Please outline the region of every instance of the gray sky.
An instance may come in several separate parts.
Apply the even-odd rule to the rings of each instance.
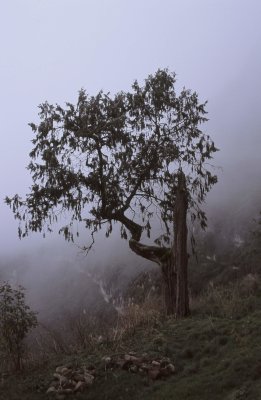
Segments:
[[[221,150],[215,162],[225,168],[219,184],[214,190],[212,197],[218,196],[221,188],[237,171],[237,176],[229,185],[234,192],[239,191],[242,181],[248,185],[250,193],[260,193],[261,179],[261,115],[260,106],[261,84],[260,74],[261,68],[261,0],[9,0],[0,2],[0,103],[1,107],[0,208],[1,217],[0,234],[0,254],[19,251],[36,241],[32,237],[21,244],[17,238],[17,224],[11,212],[3,203],[4,195],[25,194],[30,183],[30,178],[25,168],[31,146],[32,134],[27,122],[37,122],[38,104],[46,100],[63,104],[66,100],[74,102],[81,86],[92,94],[101,89],[108,91],[128,90],[134,79],[143,80],[150,73],[154,73],[159,67],[168,68],[177,73],[179,87],[185,86],[199,92],[201,100],[209,100],[209,132]]]

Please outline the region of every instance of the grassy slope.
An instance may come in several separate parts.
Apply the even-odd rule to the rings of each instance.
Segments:
[[[62,356],[54,359],[46,365],[17,376],[10,377],[0,384],[0,400],[37,400],[49,398],[44,394],[52,378],[52,374],[56,366],[66,363],[90,363],[97,364],[100,372],[95,384],[86,392],[78,396],[77,399],[116,400],[152,399],[203,400],[238,400],[242,399],[256,400],[261,399],[261,311],[256,310],[250,314],[239,319],[194,316],[182,321],[169,320],[161,323],[157,323],[152,329],[139,328],[127,339],[122,343],[120,352],[136,351],[140,354],[145,352],[154,357],[166,356],[172,359],[177,369],[177,374],[166,380],[151,382],[145,377],[125,371],[113,371],[105,372],[100,362],[101,356],[113,353],[109,348],[100,348],[96,355],[88,356],[83,353],[76,356]],[[71,399],[76,397],[67,397]]]

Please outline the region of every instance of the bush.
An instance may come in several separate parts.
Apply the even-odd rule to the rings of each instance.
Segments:
[[[30,310],[30,307],[25,302],[25,289],[20,286],[16,289],[12,288],[8,282],[0,283],[0,347],[2,354],[8,358],[9,362],[11,361],[16,369],[20,370],[22,365],[21,363],[24,350],[24,340],[28,332],[37,325],[36,313]]]

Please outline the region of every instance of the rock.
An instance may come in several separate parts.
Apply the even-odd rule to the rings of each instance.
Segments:
[[[53,387],[57,389],[60,385],[59,381],[57,380],[53,381],[52,381],[50,385],[50,387]]]
[[[92,384],[94,380],[94,376],[86,372],[84,374],[84,380],[87,385],[92,385]]]
[[[64,375],[66,375],[69,371],[70,370],[66,367],[64,367],[61,369],[61,373]]]
[[[176,369],[174,365],[170,363],[165,367],[172,373],[170,374],[174,374],[176,371]]]
[[[46,392],[46,394],[56,393],[57,391],[55,387],[54,386],[50,386]]]
[[[74,392],[82,392],[86,387],[86,383],[82,381],[81,381],[77,382],[77,383],[74,389]]]
[[[63,370],[68,369],[68,367],[64,365],[60,366],[57,367],[55,372],[59,374],[62,374],[63,372]]]
[[[130,354],[126,354],[124,357],[125,361],[128,361],[135,362],[139,360],[136,356]]]
[[[54,373],[53,376],[58,382],[59,380],[59,384],[63,386],[65,384],[68,382],[68,379],[64,376],[57,373]]]
[[[53,375],[55,381],[52,383],[47,392],[48,394],[55,393],[57,398],[62,399],[69,395],[73,393],[76,395],[92,384],[94,380],[94,376],[89,372],[91,371],[95,372],[93,365],[90,370],[85,367],[79,368],[75,370],[68,368],[64,366],[60,366],[56,368],[56,372]]]
[[[171,362],[170,358],[166,357],[165,357],[160,361],[165,362],[171,363],[169,362]]]
[[[142,365],[141,363],[140,369],[147,372],[151,369],[152,369],[152,367],[145,363],[143,363]]]
[[[60,381],[60,378],[63,376],[58,373],[54,373],[53,376],[56,380]]]
[[[84,374],[82,373],[74,373],[73,375],[73,379],[77,382],[82,381],[84,381]]]
[[[66,376],[67,378],[71,378],[73,371],[73,370],[66,367],[62,369],[62,375]]]
[[[78,382],[76,382],[72,380],[66,380],[68,381],[63,384],[62,385],[63,388],[66,389],[74,389],[77,383]]]
[[[88,373],[92,374],[90,375],[96,376],[96,370],[93,368],[89,368],[91,367],[87,368]]]
[[[169,358],[165,358],[161,360],[160,361],[161,368],[162,366],[163,368],[167,366],[167,365],[171,363],[170,359]]]
[[[134,365],[130,366],[130,371],[134,373],[137,373],[138,371],[138,366],[137,365]]]
[[[63,386],[67,384],[68,384],[69,380],[64,376],[61,376],[60,379],[60,384]]]
[[[81,394],[88,386],[92,385],[95,379],[96,371],[94,365],[89,365],[88,367],[84,366],[73,369],[71,365],[57,366],[54,375],[53,373],[54,380],[50,385],[46,393],[49,394],[55,394],[57,400],[63,400],[69,395],[74,393],[74,397],[82,396]],[[139,373],[149,377],[150,379],[155,380],[161,378],[167,377],[176,372],[175,367],[168,358],[152,360],[146,353],[139,357],[133,352],[129,353],[118,357],[110,357],[108,356],[101,358],[105,365],[105,369],[112,369],[119,368],[134,373]]]

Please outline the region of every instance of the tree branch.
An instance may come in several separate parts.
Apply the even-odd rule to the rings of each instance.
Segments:
[[[161,266],[162,264],[162,260],[168,253],[170,249],[165,247],[149,246],[136,241],[132,237],[129,241],[129,245],[130,249],[138,255],[144,258],[157,263],[157,264]]]
[[[142,231],[142,226],[138,224],[131,220],[127,217],[121,212],[117,212],[119,213],[112,214],[111,218],[119,222],[120,222],[128,229],[132,236],[132,239],[139,241],[141,237]]]

